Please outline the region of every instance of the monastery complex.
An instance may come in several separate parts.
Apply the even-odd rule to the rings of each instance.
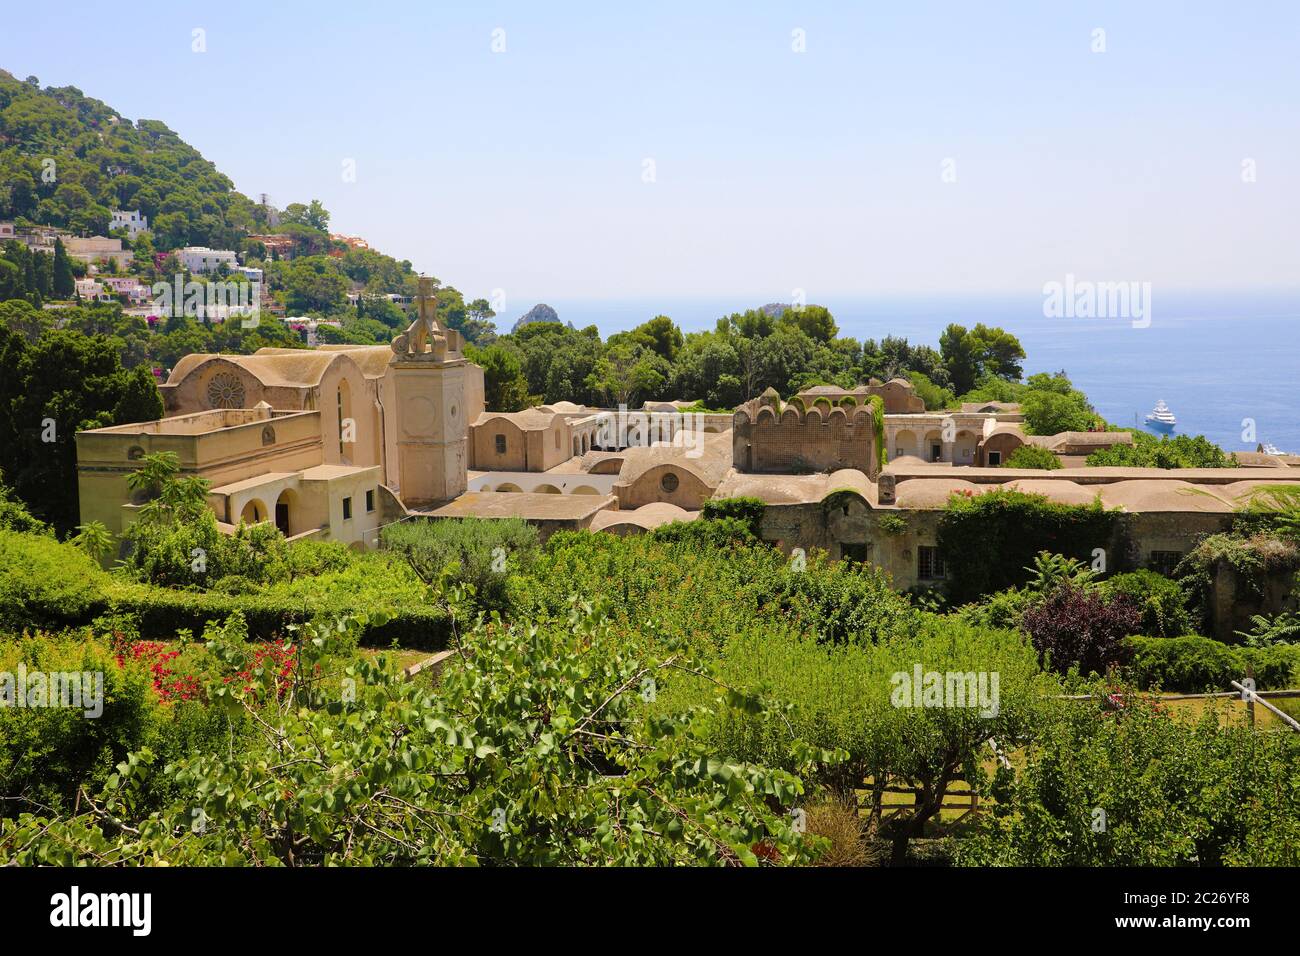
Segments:
[[[461,336],[433,320],[430,289],[423,290],[417,320],[389,346],[323,346],[313,349],[263,349],[252,355],[191,354],[176,364],[162,390],[166,412],[162,420],[83,431],[77,437],[81,521],[97,520],[120,536],[143,503],[126,479],[144,454],[174,451],[184,472],[210,480],[209,504],[226,532],[243,523],[272,521],[291,539],[318,538],[372,548],[383,525],[415,517],[521,517],[547,533],[564,528],[628,534],[698,517],[705,500],[745,496],[766,502],[761,535],[784,550],[822,548],[838,559],[870,561],[889,571],[900,589],[942,583],[947,568],[936,542],[937,518],[951,495],[1009,487],[1075,505],[1094,502],[1126,512],[1122,563],[1168,571],[1202,534],[1226,530],[1233,514],[1260,487],[1300,483],[1300,458],[1239,453],[1242,468],[1177,470],[1083,467],[1089,452],[1133,439],[1127,432],[1026,435],[1019,406],[996,402],[928,413],[909,381],[898,379],[847,389],[815,386],[784,402],[772,390],[727,414],[683,413],[689,402],[649,403],[635,411],[581,407],[565,402],[510,413],[485,409],[483,370],[463,357]],[[1039,444],[1060,458],[1060,470],[1024,470],[1001,467],[1016,447]]]

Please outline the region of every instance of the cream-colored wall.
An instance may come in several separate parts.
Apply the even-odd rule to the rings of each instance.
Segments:
[[[270,480],[226,495],[209,495],[209,503],[220,519],[237,525],[248,502],[256,501],[268,521],[274,521],[276,505],[283,499],[289,506],[289,538],[318,530],[320,539],[370,546],[381,523],[381,471],[377,465],[363,471],[317,479],[307,477],[300,473]],[[343,518],[343,499],[352,497],[352,518]],[[374,511],[366,511],[366,491],[374,492]]]
[[[475,470],[486,471],[543,472],[572,458],[573,427],[561,416],[557,414],[545,429],[522,429],[508,418],[494,418],[470,428],[470,442],[472,446],[471,464]],[[506,450],[504,454],[497,454],[495,440],[497,434],[506,436]]]
[[[620,509],[626,510],[657,502],[666,502],[691,511],[699,510],[705,500],[712,496],[714,490],[692,472],[673,462],[652,466],[629,483],[618,482],[614,486],[614,492],[618,499]],[[662,478],[670,472],[677,476],[678,482],[677,488],[670,493],[662,488]]]
[[[527,451],[524,432],[507,418],[494,418],[481,425],[470,426],[470,435],[473,448],[471,458],[472,465],[476,470],[521,472],[526,470]],[[506,449],[504,453],[497,453],[495,439],[497,435],[505,435]]]
[[[176,454],[183,473],[207,478],[215,488],[273,472],[292,472],[322,464],[319,413],[306,412],[267,419],[253,418],[245,423],[195,434],[158,434],[160,423],[144,423],[78,433],[76,437],[79,496],[82,523],[98,519],[112,532],[119,535],[126,525],[121,508],[132,499],[126,478],[138,468],[138,456],[168,451]],[[212,415],[196,416],[195,426],[212,428]],[[263,432],[268,426],[274,430],[275,443],[263,445]],[[164,420],[165,427],[186,427],[187,421]],[[257,414],[251,410],[244,414],[224,412],[238,419]]]

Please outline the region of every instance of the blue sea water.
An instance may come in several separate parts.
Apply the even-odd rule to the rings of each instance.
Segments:
[[[1137,328],[1127,319],[1044,318],[1041,296],[814,299],[831,309],[843,335],[861,339],[900,335],[912,342],[937,347],[939,334],[948,323],[999,325],[1018,336],[1027,354],[1025,373],[1064,370],[1107,420],[1121,426],[1137,426],[1160,398],[1166,401],[1179,419],[1175,434],[1202,434],[1228,450],[1254,450],[1258,441],[1269,442],[1286,452],[1300,453],[1300,291],[1269,293],[1213,293],[1154,295],[1150,327]],[[561,320],[582,328],[595,323],[603,335],[631,328],[657,314],[670,315],[686,332],[712,328],[718,317],[763,304],[761,297],[728,299],[550,300]],[[1255,422],[1256,441],[1243,440],[1244,420]],[[507,329],[514,317],[498,322]]]

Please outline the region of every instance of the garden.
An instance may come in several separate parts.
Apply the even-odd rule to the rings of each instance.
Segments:
[[[0,860],[21,865],[1294,865],[1300,861],[1300,736],[1264,707],[1216,696],[1247,675],[1281,713],[1295,715],[1294,699],[1266,694],[1298,686],[1294,612],[1264,616],[1232,644],[1201,636],[1206,569],[1227,560],[1244,578],[1286,569],[1297,526],[1285,502],[1246,511],[1227,540],[1207,540],[1168,577],[1146,570],[1099,574],[1072,552],[1110,527],[1106,514],[1022,500],[984,503],[1009,527],[1049,527],[1060,549],[1021,553],[1008,535],[1002,561],[945,598],[901,595],[878,569],[813,553],[797,562],[757,539],[759,503],[714,501],[700,520],[630,537],[560,531],[543,543],[522,521],[404,521],[384,529],[382,549],[364,553],[326,542],[288,542],[266,524],[222,536],[202,503],[204,490],[162,457],[143,460],[135,482],[149,494],[119,559],[93,526],[62,542],[6,497],[0,505]],[[99,709],[58,706],[34,676],[100,675]],[[969,520],[971,501],[951,503],[953,526]],[[441,651],[437,669],[407,666]]]

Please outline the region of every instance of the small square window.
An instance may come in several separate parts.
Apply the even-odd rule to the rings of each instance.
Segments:
[[[366,490],[366,510],[368,514],[375,511],[375,490]]]
[[[352,497],[345,497],[342,502],[343,516],[344,521],[352,518]]]
[[[1149,568],[1165,576],[1171,576],[1173,572],[1183,557],[1183,553],[1179,551],[1153,550],[1150,554]]]
[[[998,451],[990,451],[987,456],[987,463],[989,467],[999,467],[1001,464],[1002,453]]]
[[[495,449],[497,454],[505,454],[507,449],[506,438],[505,434],[497,434],[495,437]]]
[[[938,580],[946,577],[946,568],[945,563],[937,547],[927,546],[919,546],[917,555],[918,575],[919,580]]]

